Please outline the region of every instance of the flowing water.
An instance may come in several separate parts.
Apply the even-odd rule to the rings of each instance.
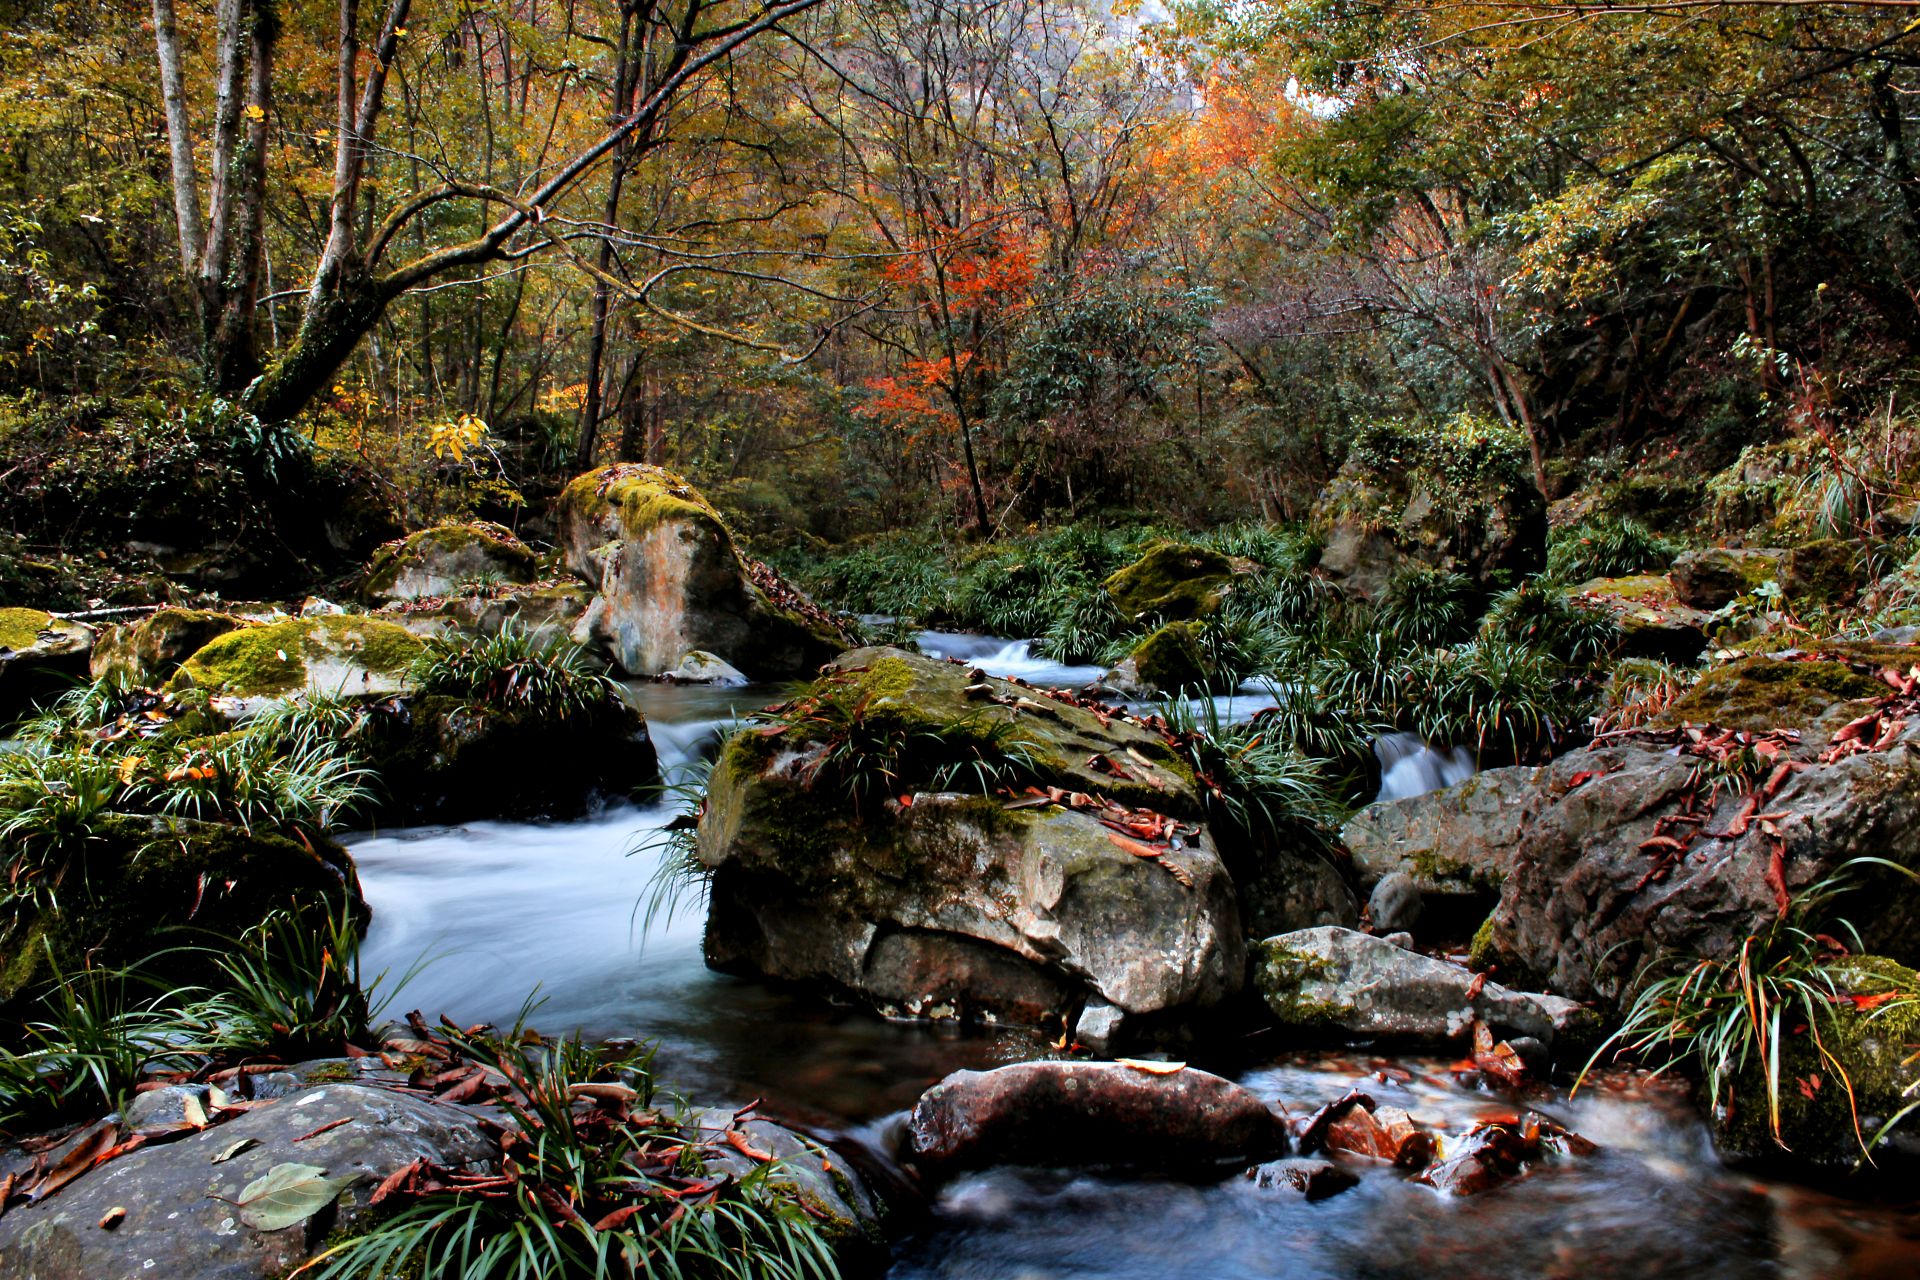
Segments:
[[[1209,1185],[1091,1172],[999,1169],[966,1176],[940,1190],[924,1227],[898,1246],[893,1280],[1206,1280],[1500,1277],[1912,1277],[1920,1272],[1920,1216],[1752,1180],[1721,1168],[1698,1119],[1681,1098],[1620,1088],[1545,1092],[1527,1101],[1601,1144],[1599,1155],[1558,1163],[1484,1196],[1455,1200],[1362,1161],[1358,1188],[1316,1204],[1237,1179]],[[657,1040],[659,1075],[701,1103],[738,1105],[764,1096],[769,1111],[827,1133],[881,1146],[898,1113],[945,1073],[1043,1055],[1040,1037],[1014,1029],[983,1033],[896,1023],[706,970],[701,958],[698,907],[645,929],[650,883],[661,858],[660,830],[679,806],[616,807],[572,823],[473,823],[368,834],[351,842],[374,917],[363,962],[393,985],[424,957],[390,1006],[508,1026],[537,991],[531,1022],[545,1030]],[[1458,1133],[1479,1117],[1512,1108],[1508,1099],[1454,1082],[1442,1063],[1410,1059],[1365,1061],[1323,1053],[1260,1058],[1225,1071],[1298,1114],[1361,1083],[1384,1105],[1401,1106],[1438,1131]],[[720,690],[635,686],[670,778],[709,752],[735,717],[782,695],[778,688]],[[1025,642],[929,634],[922,647],[1045,686],[1087,683],[1100,673],[1036,660]],[[1472,764],[1411,742],[1381,748],[1383,775],[1397,787],[1442,785],[1471,773]],[[1250,714],[1260,700],[1242,696],[1215,704],[1228,719]]]
[[[1395,732],[1376,739],[1374,749],[1381,768],[1381,785],[1375,801],[1389,801],[1412,797],[1459,784],[1475,774],[1476,763],[1473,753],[1467,747],[1436,748],[1415,733]]]

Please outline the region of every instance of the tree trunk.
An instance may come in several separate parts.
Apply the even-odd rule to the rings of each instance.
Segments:
[[[173,0],[152,0],[162,96],[171,158],[171,177],[183,273],[193,276],[203,252],[203,227],[192,135],[181,67]]]

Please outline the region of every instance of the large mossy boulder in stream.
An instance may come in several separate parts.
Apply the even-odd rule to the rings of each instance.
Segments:
[[[1115,572],[1102,585],[1120,611],[1129,619],[1156,618],[1172,621],[1189,621],[1211,614],[1230,593],[1235,575],[1253,571],[1252,562],[1237,561],[1211,548],[1161,540],[1150,545],[1139,559]]]
[[[1920,651],[1908,646],[1826,645],[1815,653],[1745,659],[1717,670],[1654,726],[1569,753],[1544,768],[1518,819],[1522,832],[1502,894],[1478,950],[1508,977],[1577,998],[1619,1003],[1648,964],[1732,956],[1780,915],[1786,899],[1866,856],[1920,870],[1920,705],[1890,689],[1880,673],[1910,671]],[[1866,946],[1905,964],[1920,960],[1920,885],[1902,874],[1858,867],[1860,890],[1841,898],[1834,911],[1855,926]],[[1704,723],[1706,713],[1725,715],[1736,724]]]
[[[361,595],[370,605],[451,596],[468,588],[531,583],[538,575],[537,556],[506,527],[483,521],[447,522],[415,533],[379,548],[369,564],[361,586]]]
[[[213,610],[165,607],[145,617],[104,627],[92,652],[90,666],[94,679],[109,679],[124,685],[155,686],[169,680],[188,659],[219,637],[248,625],[246,620],[234,614]]]
[[[0,727],[8,724],[35,703],[57,694],[86,676],[94,633],[84,625],[35,609],[9,607],[0,609]]]
[[[1363,429],[1352,443],[1345,463],[1314,504],[1310,522],[1323,543],[1320,566],[1329,576],[1360,596],[1377,599],[1394,577],[1408,567],[1422,566],[1462,573],[1481,587],[1517,580],[1544,567],[1547,537],[1546,503],[1530,476],[1526,441],[1518,432],[1465,413],[1439,423],[1378,422]]]
[[[769,567],[744,555],[721,517],[699,492],[672,472],[641,464],[618,464],[577,476],[562,493],[558,509],[566,565],[598,592],[583,626],[587,634],[607,647],[615,662],[630,675],[655,676],[672,668],[691,650],[712,652],[753,678],[765,680],[809,674],[847,645],[830,617],[785,583]]]
[[[183,663],[171,682],[174,687],[192,687],[241,701],[267,701],[305,692],[325,696],[386,695],[402,691],[409,666],[421,650],[421,640],[393,622],[364,616],[342,615],[295,618],[235,630],[212,640]]]
[[[65,868],[52,901],[23,900],[0,919],[0,1006],[88,968],[111,970],[164,954],[151,966],[183,982],[196,980],[210,967],[208,960],[178,949],[196,941],[213,947],[236,938],[275,911],[336,916],[342,909],[363,910],[352,861],[339,845],[189,819],[110,814],[99,817],[62,855]]]
[[[696,848],[712,880],[706,952],[711,965],[849,994],[886,1012],[919,1017],[982,1017],[1053,1026],[1078,1017],[1083,1039],[1099,1040],[1204,1016],[1237,994],[1244,980],[1244,941],[1235,887],[1201,820],[1205,812],[1191,770],[1163,737],[1140,724],[895,649],[865,649],[846,654],[774,723],[733,736],[714,767]],[[1181,846],[1141,857],[1143,845],[1102,822],[1108,803],[1182,822]],[[1054,804],[1026,786],[1058,787]]]

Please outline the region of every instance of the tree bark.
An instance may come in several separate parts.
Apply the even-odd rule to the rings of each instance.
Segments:
[[[204,233],[192,134],[181,65],[173,0],[153,0],[153,15],[163,103],[171,160],[171,177],[183,273],[192,278],[202,254]]]

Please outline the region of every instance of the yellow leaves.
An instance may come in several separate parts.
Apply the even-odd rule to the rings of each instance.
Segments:
[[[244,109],[244,114],[249,121],[258,122],[264,120],[266,113],[263,107],[256,103],[247,105]]]
[[[488,424],[473,414],[464,414],[457,418],[427,424],[429,448],[437,459],[451,459],[456,462],[464,461],[467,452],[481,445],[489,431]]]

